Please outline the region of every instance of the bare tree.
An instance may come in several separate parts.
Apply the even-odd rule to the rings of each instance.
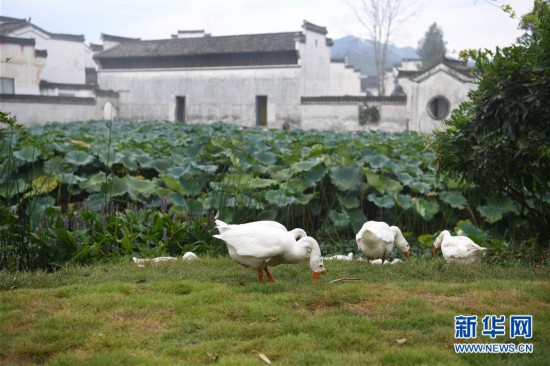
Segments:
[[[385,64],[388,45],[395,35],[401,25],[415,13],[412,9],[413,0],[348,0],[348,3],[358,21],[367,31],[373,43],[376,67],[379,78],[378,83],[378,91],[380,96],[385,95],[384,77],[385,75]]]

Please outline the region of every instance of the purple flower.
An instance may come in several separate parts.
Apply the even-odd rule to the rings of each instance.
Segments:
[[[161,200],[161,204],[160,208],[162,213],[166,213],[168,209],[167,200],[165,195]]]
[[[86,211],[87,209],[87,204],[84,200],[82,203],[82,211]]]
[[[63,216],[63,225],[65,229],[68,229],[69,225],[69,220],[67,216]]]
[[[103,214],[105,213],[105,209],[104,204],[103,202],[100,202],[99,211],[100,209],[100,214],[104,215]]]
[[[115,212],[115,206],[113,201],[111,201],[110,208],[110,212],[111,214]]]
[[[104,214],[102,217],[102,223],[103,229],[105,229],[107,224],[106,216]]]
[[[164,244],[166,244],[168,240],[167,236],[167,232],[166,228],[163,228],[163,233],[162,240]]]

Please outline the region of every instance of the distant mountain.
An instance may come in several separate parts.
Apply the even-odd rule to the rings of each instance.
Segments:
[[[359,38],[351,35],[335,40],[332,49],[331,57],[334,59],[340,59],[347,57],[349,64],[358,69],[365,75],[376,75],[377,73],[374,61],[374,49],[372,41]],[[388,50],[386,61],[386,68],[390,68],[399,63],[404,59],[415,59],[419,57],[416,51],[413,47],[404,47],[400,48],[390,44]]]

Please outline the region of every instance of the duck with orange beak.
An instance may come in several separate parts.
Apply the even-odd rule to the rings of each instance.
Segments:
[[[217,219],[216,226],[221,234],[213,236],[224,241],[227,246],[229,254],[235,261],[245,267],[258,271],[258,282],[263,284],[263,273],[266,273],[268,282],[276,282],[267,268],[283,264],[292,264],[301,262],[308,259],[313,273],[312,283],[316,283],[320,275],[326,273],[319,245],[314,238],[306,235],[305,231],[298,229],[287,231],[285,227],[279,224],[259,222],[236,225],[229,225]]]

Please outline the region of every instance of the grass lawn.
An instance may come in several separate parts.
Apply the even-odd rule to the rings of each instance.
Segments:
[[[374,266],[364,262],[326,261],[328,272],[313,287],[308,264],[277,266],[272,271],[277,283],[258,285],[256,272],[238,266],[228,257],[202,257],[197,260],[147,264],[139,266],[129,261],[85,267],[68,267],[54,273],[19,273],[0,272],[0,365],[194,365],[198,364],[245,365],[277,364],[282,365],[470,365],[543,365],[550,361],[550,266],[545,266],[535,273],[534,268],[495,265],[465,266],[446,264],[442,259],[412,260],[393,266]],[[456,354],[452,344],[463,342],[454,338],[456,315],[478,315],[477,339],[465,341],[471,343],[532,343],[534,348],[531,354]],[[533,316],[533,339],[509,338],[508,316],[526,314]],[[483,315],[506,315],[506,335],[493,339],[481,335]],[[360,278],[353,282],[328,282],[345,277]]]

